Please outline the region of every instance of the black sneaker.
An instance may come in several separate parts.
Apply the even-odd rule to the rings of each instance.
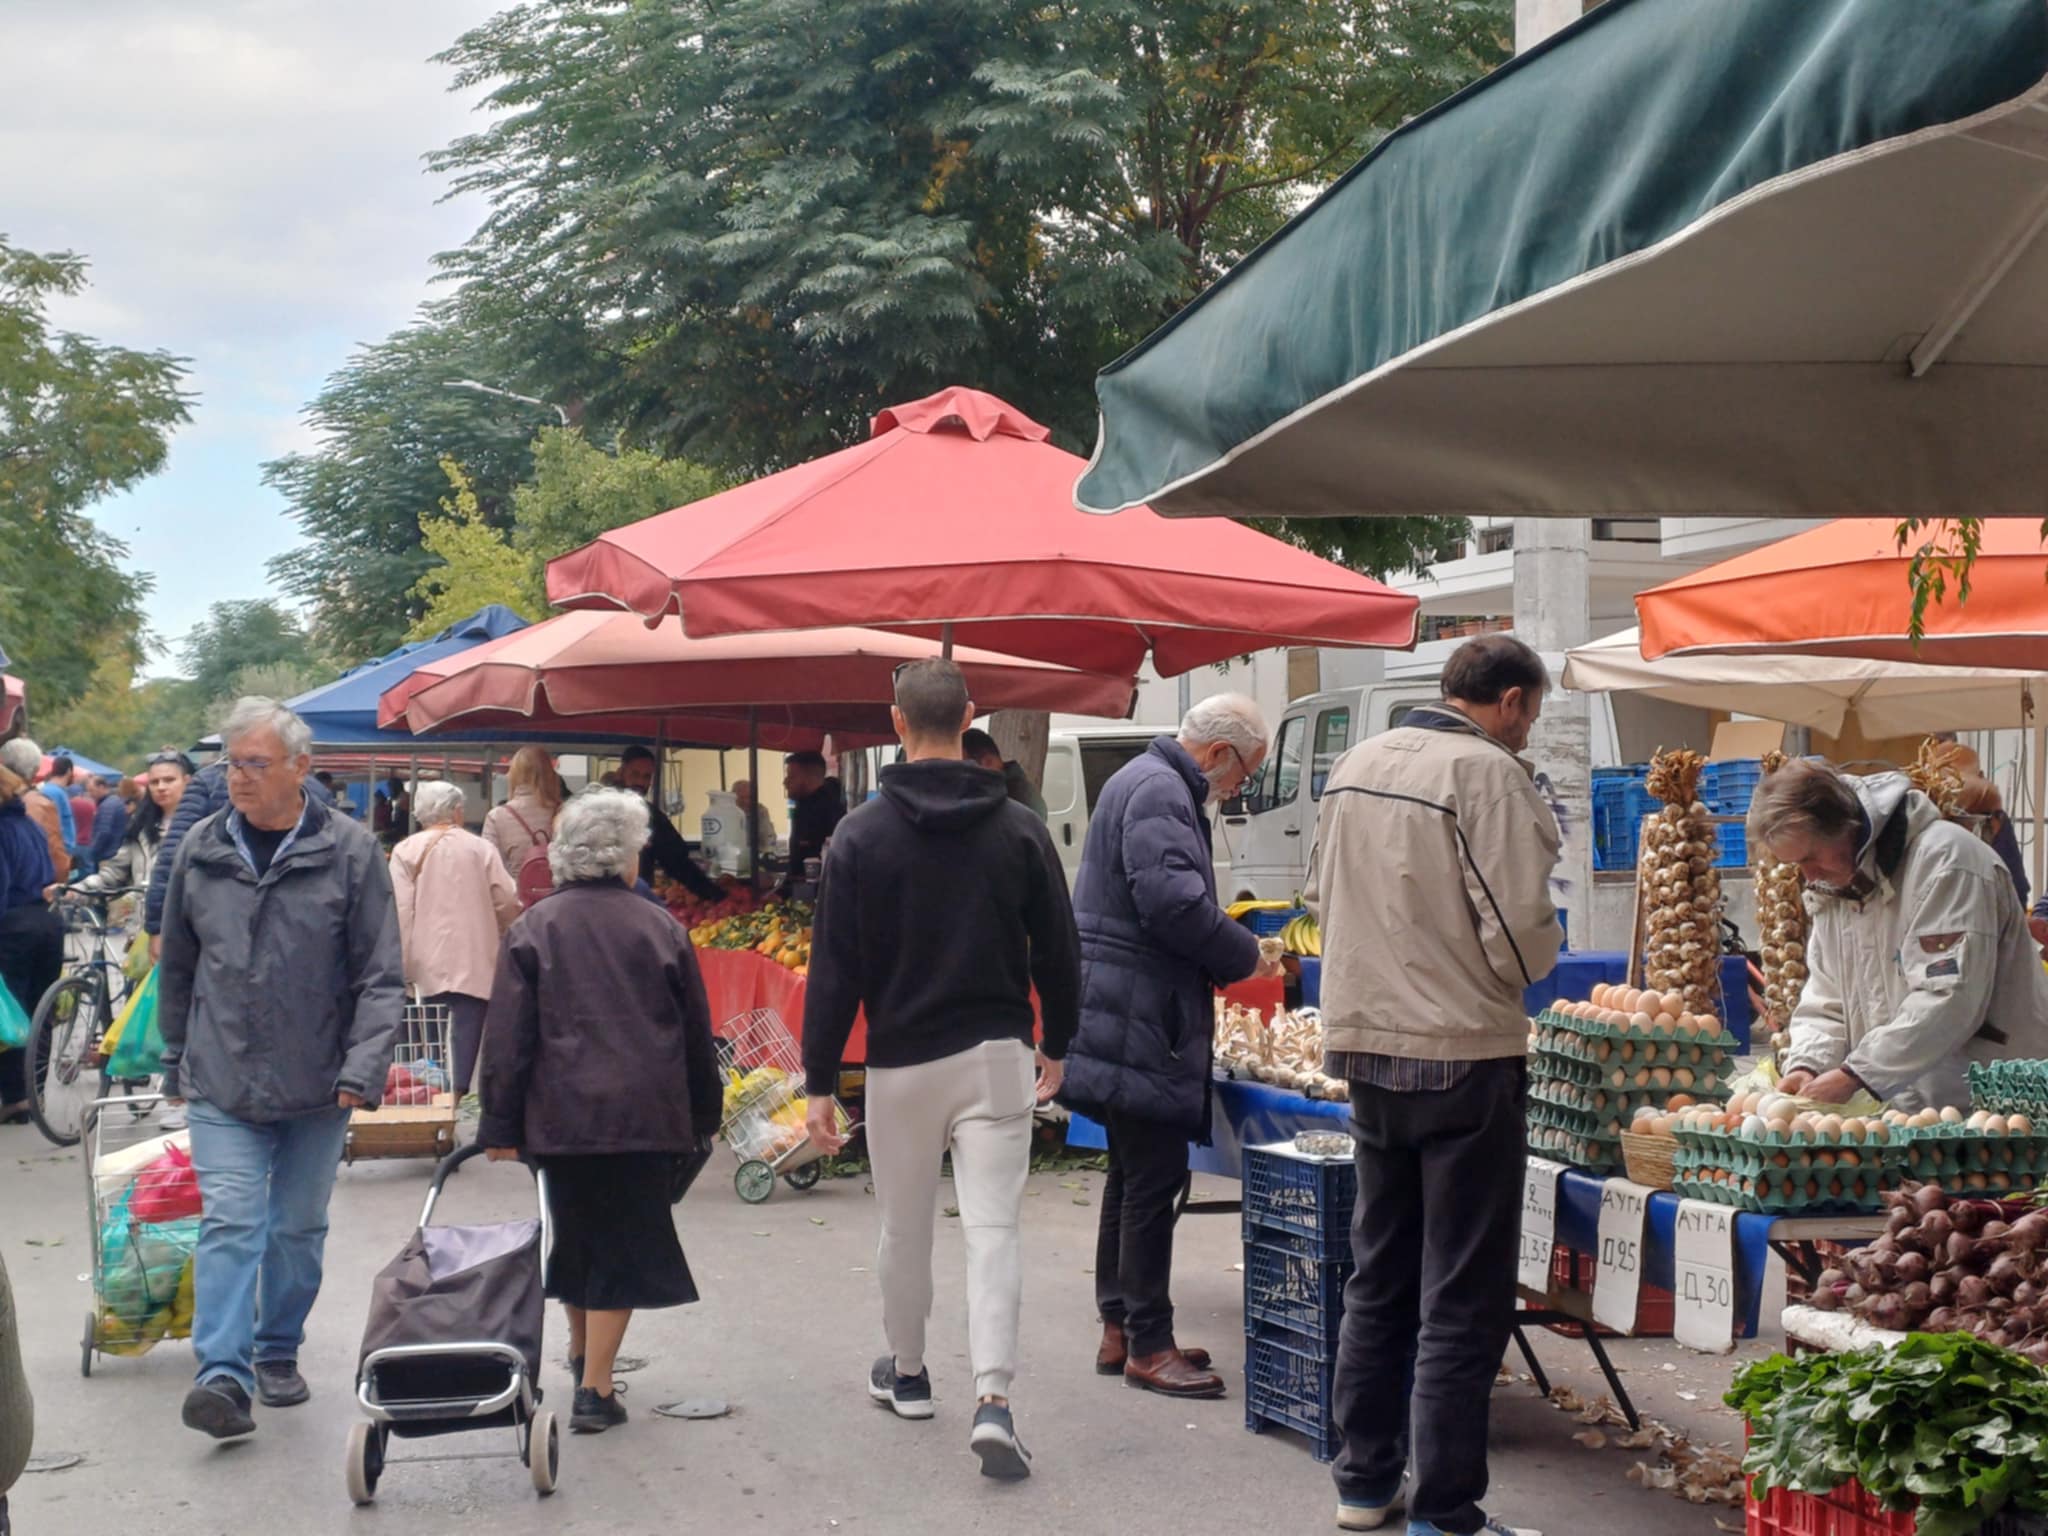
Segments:
[[[574,1395],[570,1425],[571,1431],[581,1433],[600,1433],[616,1425],[625,1423],[628,1418],[627,1410],[619,1398],[620,1388],[615,1384],[612,1396],[600,1396],[593,1388],[577,1387]]]
[[[183,1404],[181,1417],[185,1426],[205,1433],[216,1439],[231,1439],[253,1434],[255,1427],[249,1396],[239,1383],[228,1377],[218,1376],[195,1385],[188,1393]]]
[[[893,1356],[884,1356],[876,1361],[871,1371],[869,1394],[874,1401],[890,1408],[900,1417],[919,1420],[932,1418],[935,1412],[928,1370],[913,1377],[904,1377],[897,1372]]]
[[[1007,1406],[995,1403],[983,1403],[977,1408],[970,1437],[970,1447],[981,1459],[983,1476],[1006,1480],[1017,1480],[1029,1477],[1031,1456],[1016,1435],[1012,1415]]]
[[[310,1396],[309,1388],[294,1361],[286,1360],[257,1361],[254,1367],[258,1400],[267,1407],[286,1407],[304,1403]]]

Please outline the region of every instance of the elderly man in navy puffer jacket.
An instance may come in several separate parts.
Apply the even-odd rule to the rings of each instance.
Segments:
[[[1208,805],[1238,793],[1267,755],[1267,730],[1256,703],[1240,695],[1221,695],[1195,705],[1175,738],[1162,737],[1108,781],[1092,814],[1074,901],[1082,958],[1081,1024],[1069,1053],[1061,1102],[1104,1122],[1110,1167],[1102,1197],[1096,1268],[1097,1303],[1104,1329],[1096,1370],[1144,1389],[1176,1397],[1220,1397],[1225,1387],[1203,1351],[1177,1348],[1169,1292],[1175,1207],[1189,1170],[1189,1141],[1208,1135],[1215,988],[1247,979],[1263,968],[1256,938],[1218,906]]]

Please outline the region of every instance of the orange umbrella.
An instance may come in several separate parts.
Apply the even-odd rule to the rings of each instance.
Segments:
[[[1951,574],[1945,595],[1925,608],[1923,637],[1917,648],[1910,636],[1913,596],[1909,573],[1914,550],[1932,541],[1940,551],[1960,548],[1954,524],[1933,523],[1913,534],[1902,551],[1894,518],[1838,520],[1647,590],[1636,597],[1643,657],[1754,652],[1848,657],[1986,668],[2048,670],[2048,558],[2039,517],[1986,519],[1966,601]]]

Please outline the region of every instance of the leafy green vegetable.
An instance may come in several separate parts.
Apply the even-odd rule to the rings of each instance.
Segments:
[[[2009,1503],[2029,1512],[2048,1512],[2048,1375],[2022,1358],[1965,1334],[1912,1334],[1896,1347],[1834,1355],[1774,1356],[1738,1371],[1724,1400],[1751,1423],[1745,1467],[1758,1494],[1774,1487],[1824,1496],[1853,1479],[1889,1510],[1917,1505],[1917,1536],[1967,1536]]]

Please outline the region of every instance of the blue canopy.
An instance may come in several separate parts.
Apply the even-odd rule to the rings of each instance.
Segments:
[[[47,749],[47,755],[54,757],[65,757],[71,760],[75,768],[80,774],[114,780],[123,777],[122,770],[94,760],[67,747],[58,746]]]
[[[525,628],[526,620],[502,605],[489,605],[428,639],[407,644],[352,669],[333,682],[286,701],[313,730],[315,742],[322,747],[418,745],[418,739],[404,732],[378,729],[378,698],[419,667]],[[436,741],[485,741],[485,736],[442,736]]]

